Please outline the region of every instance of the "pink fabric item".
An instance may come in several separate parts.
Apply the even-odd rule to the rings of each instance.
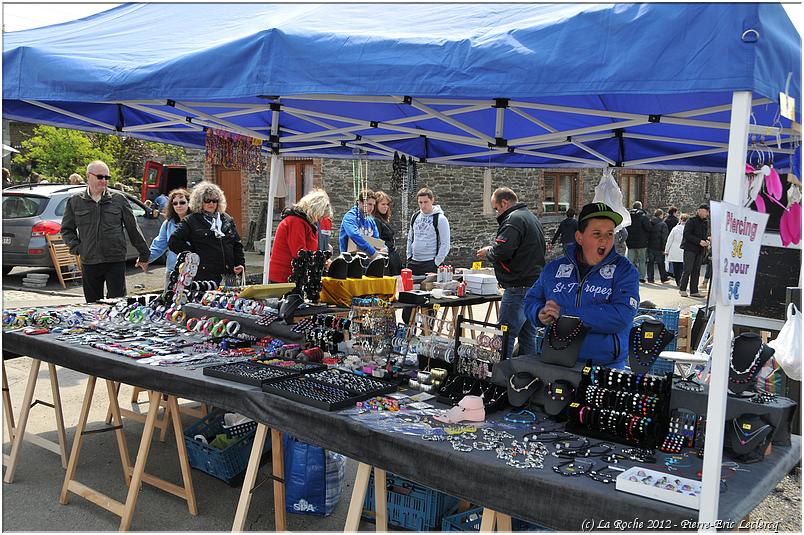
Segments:
[[[771,166],[770,168],[770,172],[765,178],[765,182],[766,188],[770,196],[771,196],[777,200],[781,199],[782,194],[783,190],[781,180],[778,173],[775,168]]]
[[[748,163],[746,163],[745,172],[745,174],[755,174],[756,171],[752,165]]]
[[[784,247],[790,244],[799,244],[801,237],[802,209],[800,203],[794,203],[782,214],[780,222],[780,236]]]
[[[758,212],[763,213],[767,213],[766,206],[763,198],[761,193],[756,197],[755,202],[756,208]]]

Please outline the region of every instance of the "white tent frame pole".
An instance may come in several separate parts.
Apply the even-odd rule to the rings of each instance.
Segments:
[[[272,152],[269,176],[269,188],[267,205],[266,224],[266,239],[264,255],[263,272],[263,284],[269,284],[269,264],[272,247],[273,217],[276,191],[277,191],[278,180],[284,180],[283,160],[274,152]],[[274,136],[279,132],[279,111],[272,111],[271,126],[271,131]]]
[[[661,162],[686,158],[720,153],[728,151],[728,148],[714,148],[712,149],[708,149],[683,153],[665,155],[657,157],[647,158],[636,160],[627,161],[623,162],[623,166],[631,166],[649,163]]]
[[[718,514],[721,470],[726,412],[730,353],[734,306],[717,303],[715,307],[715,317],[714,324],[715,332],[712,353],[710,358],[711,368],[707,406],[707,433],[704,452],[699,518],[702,526],[701,531],[714,532]],[[746,159],[749,121],[751,110],[751,92],[742,91],[733,93],[726,175],[723,201],[739,205],[743,196],[744,169]],[[718,292],[716,277],[713,281],[713,292]],[[713,247],[719,247],[720,243],[713,243]]]
[[[184,120],[180,120],[176,119],[155,123],[144,124],[123,128],[123,132],[152,131],[164,131],[167,126],[182,125],[192,124]],[[252,109],[241,109],[222,113],[214,116],[224,118],[229,117],[246,115],[254,113],[266,111],[265,109]],[[174,132],[179,130],[170,130]]]
[[[222,126],[216,128],[230,131],[263,140],[267,140],[270,138],[263,134],[250,129],[225,120],[218,116],[214,115],[186,106],[179,102],[175,102],[174,108],[187,113],[191,113],[203,119],[222,125]]]
[[[412,99],[411,104],[412,107],[423,112],[432,118],[438,119],[478,138],[488,143],[495,144],[495,139],[494,138],[440,112],[429,107],[420,102],[416,99]]]
[[[495,137],[504,138],[504,118],[505,108],[500,107],[496,109],[495,126]]]
[[[585,145],[578,140],[570,140],[567,143],[571,144],[598,158],[612,166],[616,165],[616,162],[595,150]],[[557,129],[521,110],[514,108],[511,110],[529,121],[543,128],[549,132],[557,132]],[[547,147],[539,147],[543,149]]]
[[[146,104],[128,103],[127,106],[137,110],[170,120],[176,120],[181,122],[187,126],[195,128],[200,131],[204,129],[200,124],[196,124],[192,122],[187,122],[186,116],[164,110],[150,108]]]
[[[35,100],[23,100],[27,103],[39,107],[73,118],[84,121],[109,130],[116,131],[116,126],[100,121],[66,110]]]

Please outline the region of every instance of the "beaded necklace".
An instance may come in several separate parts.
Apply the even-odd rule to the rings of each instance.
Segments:
[[[764,343],[760,342],[758,349],[750,365],[746,369],[741,371],[736,369],[734,366],[734,346],[736,338],[731,340],[731,346],[729,366],[734,375],[741,376],[745,375],[746,377],[742,379],[730,375],[729,380],[730,382],[738,384],[744,384],[750,382],[759,367],[761,353],[764,347]]]
[[[667,330],[663,324],[652,347],[646,348],[642,347],[642,337],[643,333],[641,324],[637,329],[633,341],[633,351],[638,363],[643,366],[651,366],[658,356],[662,348],[662,341],[667,332]]]
[[[558,335],[558,328],[557,326],[558,320],[555,320],[550,326],[548,334],[548,343],[552,349],[560,351],[568,348],[579,334],[583,325],[583,323],[579,320],[574,328],[567,336],[563,337]],[[554,341],[563,342],[568,342],[562,347],[557,347],[554,345]]]

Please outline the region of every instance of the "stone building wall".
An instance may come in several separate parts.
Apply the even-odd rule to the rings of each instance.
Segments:
[[[456,266],[467,266],[476,259],[475,251],[481,247],[491,244],[497,228],[496,215],[483,207],[488,201],[484,188],[484,168],[426,164],[417,164],[418,174],[417,188],[431,187],[450,224],[452,245],[446,262]],[[491,182],[487,192],[503,186],[511,187],[540,219],[549,243],[564,215],[540,214],[544,198],[543,181],[545,172],[577,173],[577,209],[594,199],[594,191],[602,175],[601,169],[575,169],[491,168]],[[651,212],[658,207],[665,209],[673,204],[684,211],[693,211],[700,202],[721,199],[724,174],[651,170],[638,172],[646,176],[646,194],[642,204]],[[343,215],[352,206],[354,198],[353,160],[313,159],[314,183],[324,188],[330,196],[334,215],[332,243],[335,253],[339,253],[338,232]],[[393,198],[392,223],[397,232],[396,245],[401,257],[405,258],[407,231],[410,216],[418,209],[414,191],[409,192],[407,219],[403,219],[402,193],[392,191],[390,181],[392,162],[370,160],[369,165],[369,188],[383,190]],[[244,173],[244,221],[258,221],[263,203],[267,201],[269,173],[267,169],[262,175]],[[188,150],[188,179],[191,184],[203,178],[214,180],[214,170],[205,165],[203,151]],[[259,228],[255,239],[264,238],[264,228]],[[558,246],[551,257],[561,253]],[[241,230],[244,238],[248,231],[247,227]],[[274,229],[279,219],[276,211]]]

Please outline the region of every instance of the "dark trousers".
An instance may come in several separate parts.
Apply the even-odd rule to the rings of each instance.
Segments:
[[[412,271],[412,275],[417,276],[422,276],[428,273],[437,273],[438,268],[434,260],[425,261],[421,262],[410,259],[407,266]],[[409,323],[413,308],[404,308],[402,314],[403,321],[406,325]]]
[[[106,284],[107,298],[123,297],[127,294],[125,278],[126,266],[125,261],[94,264],[82,264],[82,278],[84,295],[87,303],[95,302],[104,298],[104,283]]]
[[[677,285],[681,286],[680,283],[683,273],[683,262],[671,262],[672,273]]]
[[[680,291],[686,291],[689,282],[689,293],[698,293],[698,286],[700,275],[700,271],[704,255],[702,252],[694,252],[685,250],[684,253],[683,272],[679,287]]]
[[[663,250],[647,249],[647,282],[654,282],[654,262],[658,267],[661,281],[663,282],[668,279],[668,276],[665,267],[665,256]]]

